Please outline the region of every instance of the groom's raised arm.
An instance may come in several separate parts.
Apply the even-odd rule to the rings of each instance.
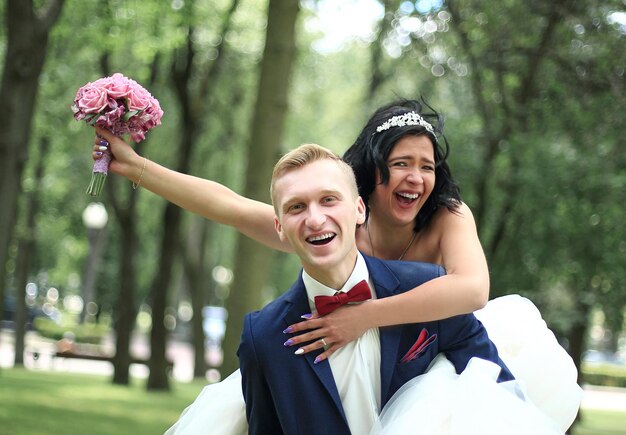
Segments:
[[[249,426],[249,435],[274,434],[279,435],[283,433],[276,411],[271,393],[266,381],[262,368],[259,363],[255,346],[253,328],[253,317],[258,313],[250,313],[245,316],[241,341],[238,352],[242,377],[242,386],[246,407],[246,414]]]

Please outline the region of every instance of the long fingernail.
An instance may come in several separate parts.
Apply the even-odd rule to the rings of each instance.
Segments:
[[[99,149],[101,151],[106,151],[107,149],[107,147],[105,146],[99,146],[98,150]]]
[[[282,332],[285,333],[290,333],[294,330],[293,329],[291,326],[287,328]]]
[[[99,144],[104,146],[108,146],[109,144],[106,140],[102,139],[99,142]]]
[[[305,315],[301,315],[300,317],[307,320],[311,318],[313,314],[303,314]]]
[[[284,346],[290,346],[294,344],[294,343],[292,339],[287,340],[284,344]]]
[[[319,356],[315,358],[314,363],[315,364],[317,364],[322,361],[322,360]]]
[[[98,150],[95,154],[98,156],[101,156],[103,153],[99,151]]]
[[[304,349],[302,348],[297,349],[294,353],[296,355],[300,355],[304,353]]]

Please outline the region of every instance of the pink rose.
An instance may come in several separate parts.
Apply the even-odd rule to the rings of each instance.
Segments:
[[[87,84],[77,90],[74,100],[75,103],[82,98],[82,94],[83,95],[85,90],[91,87],[91,83],[87,83]]]
[[[76,101],[76,107],[86,114],[93,113],[98,113],[104,110],[108,104],[108,96],[106,91],[97,87],[89,87],[83,91],[81,96]]]
[[[118,99],[128,96],[132,91],[132,85],[129,80],[120,73],[115,73],[110,79],[106,86],[108,93],[111,98]]]
[[[156,105],[152,104],[142,112],[138,115],[140,121],[143,125],[146,131],[156,126],[161,124],[161,119],[163,112],[158,104]]]
[[[137,143],[140,142],[145,139],[145,135],[143,131],[141,130],[137,131],[133,131],[131,134],[131,139],[135,142]]]
[[[145,89],[137,87],[133,89],[132,93],[129,94],[127,102],[129,111],[133,111],[136,110],[141,111],[146,109],[151,103],[152,97]]]
[[[103,92],[107,92],[111,82],[111,78],[109,77],[105,77],[97,80],[89,84],[89,88],[96,88],[102,90]]]

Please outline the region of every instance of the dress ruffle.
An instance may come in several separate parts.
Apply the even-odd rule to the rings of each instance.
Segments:
[[[164,435],[204,435],[208,434],[217,435],[248,435],[248,429],[245,408],[245,404],[242,392],[240,371],[238,370],[220,382],[205,386],[193,403],[184,410],[176,423],[166,431]]]
[[[465,370],[459,376],[455,372],[454,366],[440,354],[427,374],[415,378],[405,384],[392,398],[381,413],[380,422],[371,430],[371,435],[392,435],[405,433],[427,435],[558,435],[562,433],[555,423],[547,417],[533,404],[521,399],[505,385],[516,381],[499,384],[496,381],[501,368],[492,362],[476,358],[471,359]]]
[[[515,376],[516,381],[496,383],[500,368],[492,362],[474,358],[460,375],[456,374],[453,366],[443,355],[439,355],[426,373],[411,380],[395,394],[382,411],[380,420],[370,435],[389,435],[403,433],[426,435],[544,435],[563,434],[574,422],[582,397],[582,390],[577,383],[577,371],[573,360],[559,344],[553,332],[548,328],[539,311],[531,301],[518,295],[509,295],[490,301],[485,308],[475,313],[478,319],[483,323],[501,358]]]
[[[484,324],[490,338],[496,344],[500,356],[526,391],[527,396],[546,416],[555,421],[564,433],[574,421],[582,399],[583,391],[577,383],[577,370],[572,358],[558,342],[554,334],[547,326],[536,306],[529,299],[516,295],[508,295],[490,301],[485,308],[476,312],[476,317]]]

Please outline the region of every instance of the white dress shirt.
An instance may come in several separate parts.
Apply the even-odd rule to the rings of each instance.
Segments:
[[[366,331],[361,337],[347,344],[330,356],[329,361],[331,368],[351,433],[355,435],[368,434],[377,420],[380,409],[380,340],[378,327]],[[334,296],[338,291],[346,292],[362,280],[366,280],[372,291],[372,298],[376,298],[374,288],[369,278],[369,272],[362,256],[359,252],[355,267],[351,275],[341,289],[337,291],[318,282],[304,271],[302,275],[312,313],[315,309],[314,298],[321,295],[328,296]]]

